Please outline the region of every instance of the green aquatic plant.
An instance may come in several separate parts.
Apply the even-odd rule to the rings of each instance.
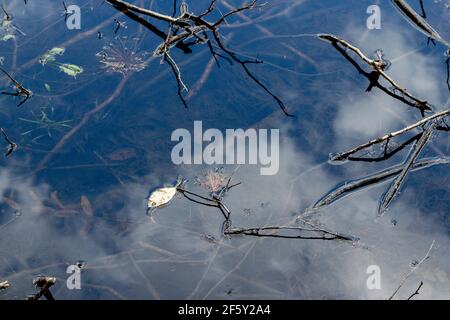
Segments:
[[[54,47],[48,51],[39,58],[39,63],[43,65],[43,66],[50,62],[54,62],[56,61],[56,57],[57,55],[62,56],[64,53],[65,52],[65,48],[58,47]]]
[[[56,67],[60,71],[66,74],[75,78],[77,75],[83,72],[83,68],[77,65],[69,63],[61,63],[56,61],[57,56],[62,56],[65,52],[65,48],[61,47],[54,47],[48,51],[39,58],[39,63],[43,66],[48,65]]]
[[[59,70],[65,73],[70,76],[74,77],[74,78],[79,74],[83,72],[83,68],[80,66],[73,64],[63,63],[61,64],[57,63]]]
[[[37,125],[36,127],[20,134],[22,135],[28,135],[36,131],[41,130],[46,130],[45,134],[38,135],[38,136],[32,139],[33,143],[45,136],[52,137],[52,132],[51,134],[52,129],[58,128],[72,128],[68,123],[73,120],[65,120],[57,121],[53,119],[54,108],[50,106],[50,112],[45,111],[48,107],[39,109],[41,113],[37,114],[32,111],[31,112],[33,119],[18,118],[22,121],[33,124]]]

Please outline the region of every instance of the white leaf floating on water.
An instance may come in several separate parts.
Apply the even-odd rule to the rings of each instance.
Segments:
[[[177,191],[177,187],[175,186],[173,187],[165,187],[157,189],[151,193],[149,197],[148,198],[148,209],[155,209],[165,205],[169,203],[175,195]]]
[[[182,178],[183,177],[178,177],[177,181],[172,185],[167,185],[163,187],[157,189],[150,193],[147,204],[148,209],[147,213],[151,213],[156,209],[166,205],[171,201],[176,194],[179,187],[183,185],[188,181]]]

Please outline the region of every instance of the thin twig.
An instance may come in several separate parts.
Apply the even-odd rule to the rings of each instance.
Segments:
[[[397,288],[393,293],[388,299],[388,300],[392,300],[410,276],[418,269],[420,265],[426,261],[430,256],[430,254],[435,244],[435,240],[433,240],[426,254],[418,263],[414,265],[411,269],[405,276],[402,280]]]
[[[407,300],[411,300],[415,295],[419,295],[419,292],[421,288],[423,285],[423,281],[421,281],[420,284],[416,290],[412,295],[407,298]]]

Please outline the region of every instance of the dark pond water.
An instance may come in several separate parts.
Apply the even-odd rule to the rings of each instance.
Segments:
[[[220,30],[223,43],[243,59],[264,61],[247,67],[296,117],[285,117],[275,100],[249,77],[239,64],[219,58],[220,68],[214,62],[207,45],[194,45],[189,55],[175,47],[170,50],[190,91],[184,94],[189,107],[185,109],[177,94],[177,82],[168,64],[152,54],[162,41],[157,35],[100,0],[65,1],[81,8],[81,30],[67,30],[62,2],[54,0],[2,0],[3,7],[13,18],[13,32],[1,32],[0,57],[4,57],[2,67],[34,95],[19,108],[20,97],[0,96],[0,124],[18,147],[13,154],[0,160],[0,282],[8,280],[11,287],[0,292],[0,299],[22,299],[36,291],[31,281],[40,274],[58,278],[52,292],[56,299],[370,299],[389,298],[408,272],[414,270],[395,298],[405,299],[424,281],[419,298],[448,298],[450,294],[449,226],[450,184],[448,132],[436,131],[418,158],[440,158],[442,163],[409,173],[402,188],[384,216],[377,219],[377,207],[391,180],[365,187],[303,218],[317,226],[356,237],[360,241],[330,241],[248,236],[222,236],[223,215],[215,208],[202,206],[177,195],[168,206],[154,211],[153,220],[146,214],[148,191],[182,176],[189,180],[185,189],[208,196],[208,191],[197,183],[221,165],[173,165],[171,133],[181,127],[193,132],[194,120],[203,120],[203,127],[221,130],[243,128],[280,129],[280,165],[277,175],[261,176],[259,165],[242,165],[236,170],[232,181],[243,183],[229,190],[223,201],[231,211],[233,227],[298,226],[295,219],[335,187],[404,163],[412,144],[383,162],[347,162],[338,166],[328,163],[329,156],[421,120],[420,112],[376,89],[365,93],[368,81],[329,44],[313,36],[319,33],[334,33],[360,48],[368,56],[380,48],[392,64],[387,73],[408,91],[430,103],[436,112],[448,109],[449,93],[446,83],[445,46],[427,44],[427,37],[411,26],[388,1],[274,0],[263,6],[226,19]],[[448,1],[425,1],[427,20],[444,39],[450,39]],[[66,268],[79,260],[86,263],[81,273],[81,290],[68,290]],[[368,6],[375,4],[381,8],[381,29],[369,30],[366,25]],[[137,5],[171,15],[172,1],[133,1]],[[367,268],[373,264],[381,269],[381,289],[367,289]],[[217,1],[217,9],[209,18],[213,20],[242,2],[238,0]],[[65,52],[43,66],[38,59],[52,48],[65,48]],[[205,11],[209,1],[189,1],[189,11],[197,13]],[[82,67],[83,71],[75,76],[63,72],[64,63]],[[415,270],[413,262],[421,260],[435,240],[429,258]],[[1,79],[1,91],[13,91],[7,77]],[[103,51],[116,65],[107,67],[101,60]],[[150,20],[156,28],[167,32],[167,23]],[[229,175],[237,167],[229,164],[221,170]],[[419,1],[410,1],[411,6],[420,13]],[[125,24],[116,32],[116,19]],[[123,64],[136,69],[126,71]]]

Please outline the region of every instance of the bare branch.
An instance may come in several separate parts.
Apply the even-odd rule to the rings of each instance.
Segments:
[[[421,7],[423,16],[421,16],[415,11],[412,8],[405,0],[392,0],[391,2],[405,18],[409,22],[414,26],[421,32],[431,39],[435,40],[446,46],[450,49],[450,44],[440,36],[440,35],[425,19],[426,17],[423,5],[422,0],[420,2]]]
[[[143,14],[156,19],[159,20],[165,21],[173,24],[182,26],[186,25],[186,23],[168,15],[165,15],[148,9],[142,8],[128,2],[120,0],[104,0],[111,4],[120,7],[122,7],[134,12]]]
[[[319,209],[327,206],[347,195],[367,187],[375,185],[383,182],[398,175],[403,170],[404,166],[402,165],[397,165],[397,166],[389,168],[380,172],[373,174],[363,178],[351,181],[347,181],[335,188],[315,203],[312,209]],[[414,172],[415,171],[431,167],[431,166],[445,164],[450,164],[450,157],[443,158],[431,158],[423,159],[413,164],[410,170]]]
[[[169,52],[170,48],[174,46],[184,47],[188,46],[184,41],[192,37],[196,40],[189,44],[203,44],[207,43],[210,51],[217,63],[218,63],[217,57],[221,57],[231,63],[233,61],[239,63],[250,78],[277,102],[282,111],[288,116],[292,116],[287,111],[282,101],[274,94],[251,72],[247,66],[249,64],[258,64],[263,62],[258,60],[254,61],[245,61],[238,58],[235,53],[228,49],[222,44],[218,30],[221,24],[225,22],[227,18],[243,11],[252,9],[263,6],[265,4],[257,5],[257,0],[253,0],[249,3],[228,12],[216,21],[212,23],[205,20],[206,16],[212,12],[216,1],[211,0],[206,11],[199,15],[187,12],[187,8],[176,18],[137,6],[121,0],[105,0],[116,8],[145,26],[147,24],[141,19],[134,17],[132,12],[143,14],[169,23],[169,32],[166,34],[165,41],[157,47],[154,53],[155,56],[164,56],[164,60],[169,64],[176,77],[178,86],[178,95],[184,106],[187,107],[187,103],[181,93],[187,89],[182,80],[180,71],[174,60],[170,57]],[[225,54],[225,56],[215,51],[207,36],[206,32],[211,32],[217,45]],[[174,27],[177,31],[182,30],[182,32],[173,32]]]
[[[419,155],[430,139],[435,129],[435,124],[431,123],[417,142],[413,148],[407,159],[401,172],[393,182],[383,197],[378,209],[378,214],[383,215],[387,209],[390,203],[391,203],[398,193],[408,173]]]
[[[352,155],[364,149],[391,139],[398,136],[427,123],[430,121],[441,118],[446,117],[450,114],[450,108],[441,112],[432,115],[402,129],[388,134],[372,140],[359,146],[353,148],[345,152],[334,155],[330,158],[330,161],[344,161],[348,159]]]
[[[360,49],[352,45],[348,42],[334,35],[328,34],[318,34],[319,39],[326,41],[332,44],[338,44],[345,48],[350,50],[354,52],[358,57],[372,68],[376,74],[380,75],[398,91],[411,100],[412,100],[414,106],[422,110],[432,110],[427,101],[419,99],[411,94],[405,89],[395,82],[384,70],[384,66],[382,61],[371,59],[366,56]],[[377,79],[370,79],[372,84],[373,80],[377,82]]]

